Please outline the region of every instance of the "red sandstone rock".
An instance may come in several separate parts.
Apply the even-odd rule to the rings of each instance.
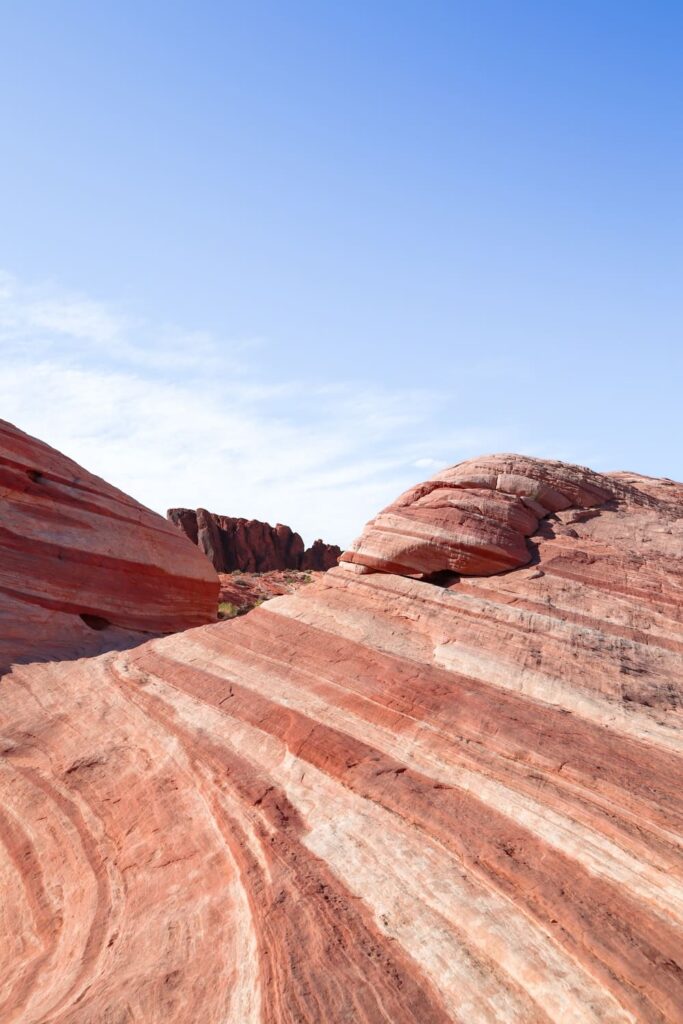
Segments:
[[[218,588],[217,576],[162,517],[158,516],[43,443],[0,420],[0,672],[13,660],[74,656],[117,644],[132,645],[130,631],[169,632],[214,620]],[[98,635],[107,627],[107,637]]]
[[[683,489],[637,476],[602,476],[564,465],[504,455],[457,466],[397,502],[400,539],[380,516],[353,551],[386,571],[347,561],[293,595],[276,598],[242,617],[80,662],[15,667],[0,684],[0,885],[0,1020],[9,1024],[189,1024],[343,1024],[552,1024],[679,1024],[683,1002]],[[456,565],[460,573],[433,582],[407,577]],[[433,547],[425,523],[440,516],[439,534]]]
[[[228,573],[237,570],[253,573],[287,570],[305,570],[324,571],[337,563],[341,549],[317,539],[306,552],[301,537],[287,526],[278,523],[275,527],[263,522],[219,515],[203,510],[177,509],[168,509],[167,518],[186,534],[189,539],[201,549],[219,573]]]
[[[341,554],[341,550],[338,546],[327,544],[320,539],[316,539],[311,547],[304,552],[300,566],[301,570],[308,571],[326,571],[337,565]]]
[[[533,554],[525,539],[535,531],[541,517],[568,507],[587,508],[602,504],[614,493],[598,475],[588,470],[560,463],[503,455],[463,463],[442,471],[426,482],[407,491],[369,523],[358,540],[342,556],[341,560],[381,571],[414,574],[427,574],[445,570],[470,575],[489,575],[526,564]]]

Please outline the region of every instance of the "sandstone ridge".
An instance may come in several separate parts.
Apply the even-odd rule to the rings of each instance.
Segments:
[[[177,532],[163,519],[53,449],[6,422],[0,420],[0,672],[13,660],[71,656],[122,643],[128,646],[135,638],[120,630],[142,633],[171,632],[214,620],[219,582],[211,567],[178,536]]]
[[[254,573],[287,570],[324,571],[336,565],[342,549],[318,539],[306,550],[301,536],[286,525],[278,524],[274,527],[262,521],[218,515],[201,508],[196,510],[176,508],[168,510],[167,516],[210,560],[217,572],[225,573],[237,570]]]
[[[295,593],[276,598],[241,617],[76,662],[16,665],[0,684],[0,879],[5,897],[0,918],[0,1019],[5,1024],[189,1024],[447,1024],[680,1024],[683,985],[683,486],[628,474],[601,475],[559,463],[505,455],[462,463],[414,489],[369,524],[346,562]]]

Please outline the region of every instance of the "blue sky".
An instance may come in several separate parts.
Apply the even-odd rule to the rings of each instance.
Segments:
[[[683,479],[681,435],[683,210],[683,6],[677,2],[464,2],[92,3],[25,0],[5,5],[0,43],[0,414],[62,449],[156,509],[181,504],[287,522],[305,534],[346,543],[380,506],[437,467],[487,451],[514,450]]]

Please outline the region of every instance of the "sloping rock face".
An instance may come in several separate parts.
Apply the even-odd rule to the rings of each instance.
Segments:
[[[287,526],[278,523],[275,527],[261,521],[217,515],[202,509],[177,509],[168,509],[167,516],[210,560],[217,572],[226,573],[238,570],[246,572],[262,572],[288,570],[301,570],[324,571],[336,564],[342,549],[318,540],[306,551],[301,537]]]
[[[0,672],[13,660],[68,657],[116,646],[130,646],[135,639],[131,632],[171,632],[215,620],[219,580],[209,565],[163,519],[53,449],[5,422],[0,420]]]
[[[451,518],[434,537],[437,558],[419,526],[423,563],[407,553],[403,522],[398,542],[365,538],[352,553],[404,568],[373,573],[367,562],[347,561],[295,595],[275,598],[247,615],[78,663],[18,666],[0,683],[0,881],[0,1021],[53,1024],[149,1022],[470,1024],[680,1022],[683,1003],[683,771],[681,719],[683,696],[683,489],[632,475],[601,476],[576,468],[504,455],[449,470],[482,505],[468,505],[462,533]],[[449,575],[459,550],[483,573]],[[498,493],[509,516],[503,523],[529,547],[491,526],[502,514]],[[520,496],[539,524],[534,528],[511,503]],[[492,557],[507,571],[491,576]]]

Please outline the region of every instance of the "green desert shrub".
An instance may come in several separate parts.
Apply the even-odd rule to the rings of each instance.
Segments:
[[[235,617],[240,614],[241,610],[239,606],[230,602],[220,602],[218,606],[218,614],[220,618],[227,619]]]
[[[231,619],[243,615],[264,603],[265,598],[259,598],[252,604],[245,606],[239,606],[231,602],[220,602],[218,606],[218,615],[219,619]]]

